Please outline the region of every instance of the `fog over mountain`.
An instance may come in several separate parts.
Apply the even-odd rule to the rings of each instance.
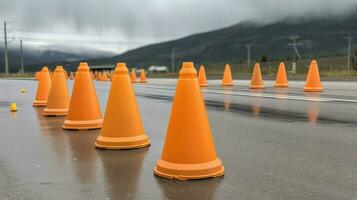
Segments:
[[[263,24],[275,22],[286,18],[297,19],[309,19],[318,17],[337,18],[350,13],[357,5],[357,0],[298,0],[223,0],[219,1],[189,0],[152,0],[148,1],[136,0],[107,0],[103,1],[89,0],[4,0],[0,2],[0,20],[14,21],[8,27],[9,31],[9,38],[24,39],[24,44],[52,50],[57,45],[62,45],[62,50],[71,51],[81,48],[104,50],[119,53],[148,44],[170,40],[201,32],[223,28],[244,21],[252,21]]]

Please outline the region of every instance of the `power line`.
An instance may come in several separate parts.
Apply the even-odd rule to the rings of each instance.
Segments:
[[[106,40],[108,41],[102,40],[95,40],[88,38],[48,38],[42,38],[27,36],[21,36],[23,37],[18,36],[14,36],[10,38],[17,39],[25,39],[28,41],[70,41],[71,43],[76,42],[74,43],[89,42],[92,44],[94,43],[103,44],[107,43],[110,44],[144,44],[149,42],[147,42],[141,41],[143,42],[137,41],[128,41],[110,40]]]
[[[15,38],[16,40],[25,39],[27,43],[39,41],[42,41],[46,43],[50,43],[55,44],[59,42],[70,42],[70,44],[83,44],[84,42],[88,42],[88,44],[93,45],[98,44],[107,46],[130,45],[145,45],[151,43],[159,42],[169,38],[172,36],[156,35],[151,36],[145,35],[138,35],[132,36],[134,35],[116,34],[111,35],[89,34],[82,34],[66,32],[54,32],[34,30],[18,29],[12,29],[13,32],[12,37],[13,41]],[[124,38],[120,39],[114,37],[131,37],[129,38]],[[32,35],[28,33],[36,33]],[[134,40],[130,38],[137,38]],[[162,38],[159,40],[157,39]],[[6,32],[9,33],[9,31]]]
[[[107,37],[132,37],[151,38],[175,38],[178,36],[172,35],[157,35],[159,34],[151,35],[142,35],[138,34],[134,35],[130,34],[109,34],[105,35],[101,34],[90,34],[84,33],[86,34],[81,33],[65,32],[55,32],[38,30],[18,29],[13,29],[14,32],[23,33],[32,33],[49,34],[68,35],[88,36]]]

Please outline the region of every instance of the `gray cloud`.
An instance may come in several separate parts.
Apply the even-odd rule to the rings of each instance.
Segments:
[[[180,37],[191,34],[225,27],[246,20],[250,20],[262,23],[269,23],[289,17],[333,17],[342,15],[351,11],[357,4],[356,0],[227,0],[214,1],[194,0],[117,0],[2,0],[0,4],[0,20],[14,20],[16,22],[9,27],[13,30],[13,36],[24,37],[32,44],[63,44],[80,45],[81,41],[98,48],[122,51],[151,43]]]

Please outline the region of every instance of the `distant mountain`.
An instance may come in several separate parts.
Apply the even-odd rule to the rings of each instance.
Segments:
[[[268,58],[287,58],[293,56],[293,48],[287,44],[292,42],[289,36],[298,35],[299,51],[303,57],[308,58],[319,56],[332,56],[346,54],[347,43],[346,36],[351,35],[352,38],[357,38],[357,11],[353,14],[343,18],[303,20],[289,19],[271,24],[263,25],[247,22],[240,23],[230,27],[204,33],[197,34],[180,39],[162,43],[150,45],[129,51],[120,55],[111,58],[94,60],[90,63],[100,64],[114,63],[118,61],[124,61],[132,65],[140,65],[146,67],[153,65],[165,65],[170,66],[172,49],[175,49],[175,57],[176,65],[183,61],[194,61],[198,63],[214,63],[235,62],[244,61],[247,56],[247,50],[246,45],[251,43],[251,58],[256,59],[266,54]],[[353,45],[353,48],[357,46]]]
[[[92,65],[113,65],[119,61],[123,61],[127,62],[129,66],[142,66],[146,68],[152,65],[171,65],[171,54],[174,49],[175,65],[177,66],[184,61],[193,61],[196,63],[211,64],[220,63],[234,63],[245,62],[247,55],[247,44],[251,44],[251,59],[256,60],[265,55],[268,59],[285,60],[291,59],[294,55],[292,47],[288,45],[291,41],[290,36],[295,35],[300,36],[297,40],[299,52],[303,58],[308,58],[330,56],[337,56],[346,54],[347,43],[346,36],[350,35],[352,38],[357,39],[357,11],[345,17],[299,19],[291,18],[281,21],[264,25],[251,22],[244,22],[225,28],[213,31],[197,34],[171,41],[146,46],[125,52],[125,53],[115,56],[111,53],[89,49],[85,51],[73,50],[69,51],[61,50],[65,48],[54,48],[62,51],[55,51],[51,50],[41,51],[35,48],[28,48],[24,50],[25,65],[28,66],[28,70],[39,70],[42,63],[51,65],[60,63],[68,68],[72,71],[76,69],[80,60],[86,60]],[[13,71],[17,71],[19,64],[19,51],[12,49],[9,54],[10,62]],[[4,71],[3,62],[3,49],[0,49],[0,70]],[[353,53],[356,48],[356,39],[352,43]]]
[[[84,51],[76,50],[68,51],[62,50],[64,51],[52,50],[40,50],[32,46],[24,48],[24,64],[26,68],[25,70],[28,71],[39,70],[43,64],[49,64],[77,62],[80,60],[86,60],[113,56],[114,54],[110,52],[102,51],[91,49]],[[10,48],[8,53],[9,61],[10,71],[17,72],[20,68],[21,63],[20,62],[20,54],[19,49]],[[2,47],[0,50],[0,72],[5,72],[4,65],[4,50]]]

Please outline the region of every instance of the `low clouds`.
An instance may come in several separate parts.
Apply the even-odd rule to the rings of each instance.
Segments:
[[[184,36],[191,34],[229,26],[242,21],[250,20],[262,23],[269,23],[289,17],[307,18],[312,17],[334,17],[343,15],[350,12],[357,6],[356,0],[280,0],[222,0],[218,1],[190,0],[104,0],[100,1],[96,0],[4,0],[0,2],[0,20],[16,21],[9,27],[14,30],[13,35],[20,37],[28,36],[28,41],[35,40],[30,38],[37,37],[36,41],[43,40],[49,44],[68,43],[77,37],[87,38],[87,42],[92,41],[96,47],[120,52],[143,45]],[[61,38],[54,40],[50,39],[55,32]],[[115,41],[109,46],[110,41]],[[41,37],[45,33],[47,37]]]

